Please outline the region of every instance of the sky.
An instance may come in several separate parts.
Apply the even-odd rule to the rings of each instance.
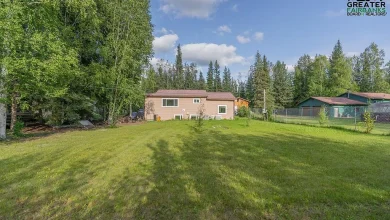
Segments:
[[[254,61],[254,55],[258,51],[274,63],[278,60],[285,62],[291,71],[301,55],[308,54],[313,57],[317,54],[330,55],[337,40],[341,41],[344,52],[348,57],[360,53],[373,42],[386,52],[386,61],[390,59],[390,12],[387,16],[369,17],[351,17],[346,15],[347,5],[348,0],[302,0],[298,1],[284,0],[157,0],[151,0],[151,11],[155,38],[153,42],[154,54],[152,61],[155,65],[158,59],[163,59],[174,63],[177,45],[181,44],[184,62],[195,62],[203,72],[207,72],[207,65],[210,60],[217,60],[223,66],[229,67],[236,79],[241,74],[245,79],[250,66]],[[390,0],[385,0],[387,5],[386,11],[390,11]]]

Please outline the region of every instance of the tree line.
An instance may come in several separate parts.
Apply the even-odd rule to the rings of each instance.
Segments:
[[[221,68],[217,60],[215,61],[210,61],[207,73],[204,75],[202,71],[198,71],[197,64],[193,63],[188,64],[186,63],[183,64],[181,48],[178,44],[176,57],[175,61],[175,65],[161,59],[157,64],[157,68],[151,65],[144,71],[142,83],[142,87],[146,94],[155,92],[159,89],[173,89],[206,90],[210,92],[231,92],[236,94],[238,87],[237,81],[233,77],[229,68],[225,66],[221,76]]]
[[[0,68],[1,72],[0,95],[2,104],[6,103],[12,116],[11,130],[17,119],[16,111],[29,111],[34,113],[35,117],[49,124],[58,125],[66,123],[72,123],[80,119],[87,118],[103,119],[114,125],[118,117],[131,103],[143,105],[141,82],[143,69],[147,66],[152,55],[153,27],[151,23],[150,6],[149,0],[77,0],[73,1],[51,0],[39,0],[31,2],[24,1],[2,0],[0,4]]]
[[[279,108],[296,107],[299,103],[312,96],[337,96],[347,91],[366,92],[377,92],[390,93],[390,61],[385,64],[385,51],[379,48],[377,44],[373,43],[366,48],[362,54],[349,57],[344,54],[340,40],[338,41],[329,57],[322,55],[316,55],[314,58],[306,54],[300,57],[295,67],[293,72],[289,72],[285,63],[278,61],[274,64],[270,63],[264,55],[262,58],[258,52],[256,56],[255,62],[250,68],[247,80],[244,82],[238,82],[238,96],[248,99],[251,103],[251,107],[263,108],[264,104],[264,90],[266,90],[266,105],[268,109]]]

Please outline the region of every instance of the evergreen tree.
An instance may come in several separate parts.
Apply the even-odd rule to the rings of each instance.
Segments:
[[[207,90],[211,92],[214,91],[215,91],[214,82],[214,70],[212,61],[210,61],[208,70],[207,75]]]
[[[326,96],[328,92],[326,87],[327,81],[327,75],[329,68],[329,62],[327,57],[323,55],[317,55],[314,60],[310,65],[308,72],[307,79],[307,95],[308,97],[317,96]]]
[[[248,76],[246,84],[246,90],[245,88],[246,94],[246,99],[248,99],[251,107],[254,107],[254,95],[255,91],[254,86],[254,68],[255,67],[251,66],[249,72],[248,71]]]
[[[254,72],[254,106],[258,108],[264,108],[265,105],[267,109],[273,107],[273,97],[271,85],[270,70],[270,64],[265,56],[263,56],[263,59],[258,51],[255,57]],[[267,95],[265,96],[266,100],[264,100],[264,91]]]
[[[207,85],[204,78],[202,71],[200,71],[199,76],[198,85],[198,89],[203,90],[207,90]]]
[[[293,89],[291,84],[289,78],[288,72],[286,66],[283,62],[277,61],[274,67],[273,68],[273,76],[274,78],[273,83],[273,87],[275,103],[275,107],[287,107],[292,104],[293,94]]]
[[[335,46],[332,53],[330,60],[330,65],[328,81],[329,94],[328,95],[332,96],[336,96],[341,94],[346,91],[352,89],[353,87],[352,69],[350,64],[344,54],[342,48],[340,41],[338,41]]]
[[[232,86],[231,82],[230,75],[228,68],[225,66],[223,73],[222,90],[222,91],[229,92],[227,91],[232,91],[231,85]]]
[[[175,88],[178,89],[184,89],[185,87],[184,66],[183,68],[182,54],[181,49],[180,43],[177,48],[176,62],[175,65],[176,74],[174,76],[174,80]]]
[[[238,93],[238,97],[240,97],[246,99],[247,99],[246,94],[246,92],[245,87],[246,83],[241,81],[238,83],[238,88],[239,86],[238,91],[239,91]]]
[[[308,93],[308,80],[307,80],[309,73],[310,67],[312,63],[310,56],[306,54],[299,58],[297,66],[295,66],[294,79],[293,77],[294,87],[294,105],[295,105],[305,100],[305,99],[309,98]]]
[[[222,91],[222,85],[220,73],[220,67],[217,60],[216,59],[214,66],[214,76],[215,74],[214,85],[215,89],[213,89],[217,92]]]
[[[380,50],[376,44],[372,43],[361,55],[361,61],[362,69],[361,73],[362,77],[362,80],[360,84],[360,91],[369,92],[386,92],[389,88],[389,84],[390,83],[386,82],[385,72],[382,68],[384,63],[384,59],[385,55],[384,50]]]

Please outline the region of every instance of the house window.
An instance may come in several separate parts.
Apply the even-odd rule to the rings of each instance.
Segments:
[[[174,115],[174,119],[177,120],[182,120],[183,116],[184,115],[178,114],[176,115]]]
[[[193,101],[194,104],[199,104],[200,102],[200,98],[194,98]]]
[[[178,99],[163,99],[163,107],[178,107]]]
[[[218,105],[218,114],[227,114],[227,105]]]

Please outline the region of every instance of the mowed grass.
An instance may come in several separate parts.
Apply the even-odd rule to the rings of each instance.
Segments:
[[[283,218],[298,219],[390,219],[390,138],[385,136],[368,135],[333,129],[252,121],[248,128],[244,120],[231,121],[207,121],[204,133],[195,133],[191,127],[194,122],[182,121],[165,122],[90,131],[80,131],[58,134],[36,140],[11,143],[0,143],[0,219],[229,219],[279,219]]]

